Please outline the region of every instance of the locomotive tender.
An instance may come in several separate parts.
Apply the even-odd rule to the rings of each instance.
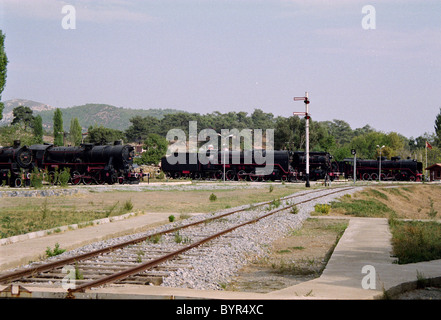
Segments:
[[[112,184],[117,182],[121,183],[139,183],[141,176],[133,171],[133,166],[134,148],[129,145],[123,145],[119,142],[115,142],[114,145],[103,145],[83,144],[78,147],[57,147],[51,144],[39,144],[20,147],[17,141],[13,147],[8,147],[0,148],[0,172],[1,182],[13,186],[21,186],[23,181],[29,184],[31,174],[34,168],[47,172],[49,176],[48,180],[54,183],[55,173],[68,169],[70,173],[70,182],[75,185],[81,182],[85,184],[90,184],[94,183],[101,184],[105,183]]]

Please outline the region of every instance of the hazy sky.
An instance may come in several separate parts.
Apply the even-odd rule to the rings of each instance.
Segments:
[[[293,97],[309,92],[311,118],[320,121],[338,119],[347,121],[353,129],[368,125],[385,132],[396,131],[408,137],[434,131],[434,121],[441,108],[441,0],[384,0],[380,1],[338,0],[148,0],[141,1],[103,0],[58,1],[54,0],[0,0],[0,27],[6,35],[6,51],[9,59],[7,81],[1,100],[21,98],[42,102],[57,107],[67,107],[89,103],[102,103],[131,108],[174,108],[203,114],[212,112],[245,111],[251,114],[256,107],[275,115],[290,116],[295,111],[304,111],[304,103],[293,101]],[[64,29],[62,21],[71,25],[73,21],[66,19],[72,11],[61,12],[67,3],[75,8],[75,29]],[[361,11],[367,4],[375,8],[375,21],[372,11]]]

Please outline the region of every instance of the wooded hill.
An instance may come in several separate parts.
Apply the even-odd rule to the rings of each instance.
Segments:
[[[63,123],[69,125],[72,119],[76,117],[84,130],[91,126],[102,126],[123,131],[127,129],[131,124],[130,119],[135,116],[143,116],[141,117],[151,116],[160,119],[166,114],[170,114],[184,111],[169,109],[135,109],[123,108],[105,104],[88,104],[66,108],[60,108],[63,115]],[[5,108],[3,112],[3,118],[0,122],[0,126],[10,124],[13,119],[13,109],[18,106],[26,106],[32,109],[34,116],[39,115],[42,117],[44,130],[50,131],[53,126],[53,118],[55,107],[42,103],[30,100],[22,99],[15,99],[13,100],[8,100],[4,102]]]

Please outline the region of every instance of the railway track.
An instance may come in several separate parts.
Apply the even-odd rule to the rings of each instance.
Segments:
[[[269,201],[244,207],[221,214],[213,215],[206,219],[174,227],[158,232],[146,235],[97,250],[12,272],[0,276],[0,283],[39,286],[61,286],[66,289],[68,298],[73,298],[75,293],[108,284],[160,284],[163,277],[167,277],[172,271],[182,268],[191,268],[190,260],[195,256],[203,256],[206,243],[234,237],[232,231],[254,223],[280,212],[304,203],[353,189],[353,187],[346,188],[322,189],[299,193],[279,199],[278,206],[275,201]],[[299,197],[308,197],[301,201],[294,201]]]

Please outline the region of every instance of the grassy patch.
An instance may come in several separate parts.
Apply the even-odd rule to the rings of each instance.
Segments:
[[[331,205],[332,209],[342,210],[344,214],[348,215],[352,215],[358,217],[384,217],[388,214],[392,214],[394,211],[380,201],[376,199],[367,200],[359,199],[353,199],[353,200],[337,202],[332,202]]]
[[[433,221],[421,222],[423,221],[398,221],[394,219],[390,219],[389,224],[391,228],[392,236],[393,254],[398,260],[398,264],[416,263],[417,262],[433,260],[441,258],[441,224]]]
[[[313,218],[309,218],[303,225],[302,229],[293,230],[289,236],[281,240],[276,241],[275,250],[270,259],[266,263],[271,266],[272,272],[296,275],[314,275],[318,276],[324,268],[338,242],[348,225],[348,221],[330,220],[324,220]]]
[[[271,200],[289,195],[303,189],[293,185],[280,186],[275,185],[272,192],[261,192],[264,190],[259,188],[224,190],[216,190],[216,201],[210,200],[211,190],[158,190],[137,192],[133,191],[120,191],[98,192],[93,189],[87,193],[69,196],[49,197],[15,198],[2,198],[0,202],[0,238],[4,238],[35,231],[44,230],[72,224],[88,225],[88,222],[98,219],[115,216],[134,211],[147,213],[152,212],[167,212],[176,216],[199,212],[211,212],[251,203]]]
[[[384,193],[376,189],[370,189],[364,192],[364,193],[375,198],[384,199],[382,200],[387,200],[389,199],[387,195]]]
[[[84,226],[88,225],[90,221],[123,214],[129,212],[127,203],[121,205],[118,201],[110,205],[99,210],[77,210],[76,206],[67,205],[57,205],[51,204],[49,199],[45,198],[42,202],[41,206],[37,205],[32,205],[29,203],[19,204],[14,208],[6,208],[0,211],[0,238],[5,238],[21,234],[54,228],[66,225],[77,224]]]

